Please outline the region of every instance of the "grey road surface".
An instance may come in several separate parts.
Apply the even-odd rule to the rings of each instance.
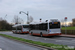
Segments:
[[[16,37],[22,38],[30,40],[43,42],[47,43],[51,43],[63,45],[74,46],[75,48],[75,38],[63,37],[52,37],[50,38],[44,37],[32,36],[28,34],[14,34],[11,32],[0,32],[0,33],[13,36]]]
[[[0,36],[0,50],[2,49],[3,50],[43,50],[39,48],[38,48],[25,44],[11,40],[8,39]]]

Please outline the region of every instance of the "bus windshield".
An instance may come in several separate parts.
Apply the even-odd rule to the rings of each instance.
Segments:
[[[51,29],[60,28],[60,22],[50,22],[49,25],[50,30]]]
[[[23,28],[29,28],[29,25],[23,25]]]

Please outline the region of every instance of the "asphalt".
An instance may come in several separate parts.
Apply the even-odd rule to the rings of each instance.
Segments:
[[[22,38],[30,40],[43,42],[46,43],[50,43],[62,45],[74,46],[75,48],[75,38],[65,37],[56,36],[54,37],[42,37],[36,36],[32,36],[28,34],[14,34],[11,32],[0,32],[0,33],[13,36],[16,37]]]
[[[75,38],[75,35],[71,35],[63,34],[59,36],[66,37]]]
[[[41,50],[43,49],[39,48],[25,44],[11,40],[8,39],[0,36],[0,50]]]

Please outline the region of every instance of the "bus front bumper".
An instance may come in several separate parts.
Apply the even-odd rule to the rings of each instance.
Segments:
[[[61,35],[61,33],[55,33],[51,34],[48,34],[48,36],[52,36]]]
[[[29,31],[24,32],[26,31],[20,33],[29,33]]]

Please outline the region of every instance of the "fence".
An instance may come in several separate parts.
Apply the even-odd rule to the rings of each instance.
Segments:
[[[75,35],[75,30],[66,30],[67,32],[67,34],[74,35]],[[64,34],[65,34],[65,30],[61,30],[61,33]]]

